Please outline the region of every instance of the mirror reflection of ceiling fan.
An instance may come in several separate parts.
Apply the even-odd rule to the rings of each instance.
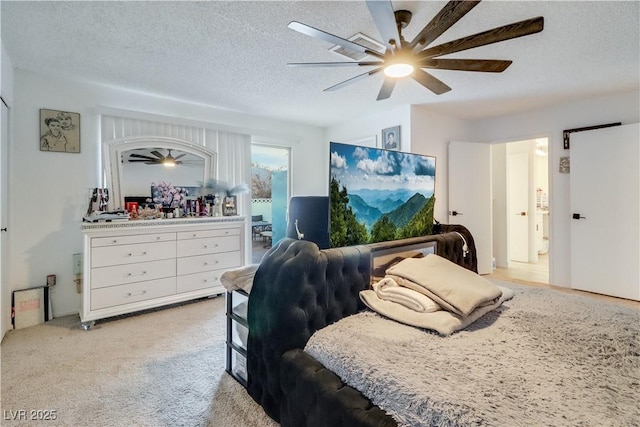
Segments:
[[[164,155],[157,149],[149,152],[152,156],[144,154],[133,153],[129,154],[128,162],[132,163],[137,162],[141,162],[145,164],[152,165],[156,165],[160,164],[168,167],[172,167],[183,163],[184,162],[179,160],[186,155],[186,153],[181,154],[174,157],[171,153],[172,149],[167,149],[168,153]]]
[[[341,88],[360,79],[383,71],[385,78],[376,100],[382,100],[390,97],[398,79],[411,76],[414,80],[438,96],[452,89],[424,69],[434,69],[498,73],[504,71],[513,61],[508,60],[441,58],[446,55],[543,31],[544,17],[537,17],[503,26],[434,46],[429,45],[477,5],[481,1],[449,1],[411,41],[405,40],[401,31],[410,23],[412,12],[405,10],[394,11],[390,0],[366,0],[366,4],[386,47],[385,53],[381,53],[361,45],[293,20],[288,27],[303,34],[336,44],[346,49],[368,55],[373,59],[351,62],[289,63],[291,67],[340,67],[345,66],[376,67],[371,70],[334,85],[323,90],[329,91]]]

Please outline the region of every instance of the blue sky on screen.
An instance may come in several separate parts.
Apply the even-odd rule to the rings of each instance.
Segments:
[[[435,178],[435,157],[401,152],[336,143],[330,143],[330,161],[331,175],[337,178],[341,185],[347,187],[348,191],[355,191],[366,189],[388,190],[392,191],[402,189],[415,190],[429,197],[433,194]]]

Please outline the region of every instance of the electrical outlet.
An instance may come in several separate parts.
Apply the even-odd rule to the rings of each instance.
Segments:
[[[83,258],[81,253],[75,253],[77,254],[73,254],[73,275],[77,275],[82,273],[83,265]]]
[[[47,275],[46,278],[46,283],[48,287],[52,287],[56,285],[56,275],[54,274],[50,275]]]

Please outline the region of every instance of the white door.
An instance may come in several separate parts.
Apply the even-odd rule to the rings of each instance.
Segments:
[[[0,270],[0,341],[6,331],[10,328],[11,322],[11,295],[9,287],[7,270],[8,262],[7,228],[8,184],[8,110],[3,100],[0,101],[1,111],[0,140],[0,230]]]
[[[449,154],[448,175],[449,189],[448,196],[449,224],[462,224],[469,229],[473,236],[477,252],[479,274],[492,274],[492,210],[491,187],[491,148],[490,144],[461,142],[449,142]]]
[[[529,158],[528,153],[523,152],[509,154],[507,158],[507,182],[509,198],[508,197],[509,248],[510,259],[514,261],[529,263],[529,171]]]
[[[640,301],[640,123],[577,133],[571,136],[570,157],[571,231],[571,282],[573,288]]]

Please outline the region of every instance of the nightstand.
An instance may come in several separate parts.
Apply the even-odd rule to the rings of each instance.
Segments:
[[[248,332],[247,311],[249,295],[243,290],[235,290],[226,292],[226,309],[227,325],[226,348],[226,371],[245,387],[247,386],[247,344]]]

